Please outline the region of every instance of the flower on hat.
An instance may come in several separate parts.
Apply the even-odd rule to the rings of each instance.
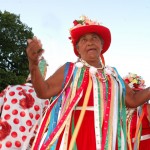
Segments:
[[[97,21],[93,21],[86,16],[82,15],[79,20],[74,20],[73,23],[74,25],[70,30],[74,29],[81,26],[92,25],[100,25]]]
[[[127,83],[132,89],[136,89],[134,90],[139,89],[140,90],[145,88],[146,84],[145,86],[145,79],[144,81],[142,77],[138,75],[133,73],[129,73],[128,75],[123,78],[126,84]]]

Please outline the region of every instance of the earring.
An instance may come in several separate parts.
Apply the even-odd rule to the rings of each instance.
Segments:
[[[78,52],[78,57],[81,58],[81,56]]]

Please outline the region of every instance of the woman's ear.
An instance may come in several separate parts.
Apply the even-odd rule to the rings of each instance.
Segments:
[[[79,47],[77,43],[76,46],[77,52],[79,49]]]
[[[80,53],[78,43],[76,46],[76,49],[79,55],[80,55]]]

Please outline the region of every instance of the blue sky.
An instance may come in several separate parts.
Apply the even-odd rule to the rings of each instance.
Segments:
[[[149,0],[83,0],[78,0],[74,1],[64,0],[59,1],[45,0],[0,0],[0,10],[3,11],[5,10],[20,16],[22,22],[26,24],[33,29],[34,34],[42,41],[45,51],[44,55],[49,64],[48,75],[52,74],[59,66],[63,64],[67,61],[76,61],[76,56],[74,55],[71,43],[68,38],[69,34],[69,29],[73,24],[73,20],[78,19],[81,15],[85,15],[92,19],[96,20],[109,28],[111,32],[112,36],[112,41],[111,45],[109,49],[104,55],[106,64],[111,66],[115,66],[122,77],[128,74],[128,72],[136,73],[144,78],[148,87],[150,84],[150,66],[149,68],[150,61],[149,57],[150,57],[150,4]]]

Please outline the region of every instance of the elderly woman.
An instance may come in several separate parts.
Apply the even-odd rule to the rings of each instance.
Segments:
[[[28,46],[26,50],[29,62],[29,67],[31,74],[32,82],[37,94],[41,98],[51,98],[52,102],[43,119],[32,149],[37,150],[39,146],[42,137],[47,127],[47,133],[40,149],[42,150],[49,149],[60,149],[60,147],[64,150],[70,150],[74,149],[81,150],[114,149],[120,149],[122,150],[127,149],[126,132],[126,106],[131,107],[136,107],[144,103],[150,99],[150,88],[148,88],[136,93],[125,83],[118,73],[116,69],[109,66],[104,66],[102,61],[103,55],[109,48],[111,41],[111,34],[108,28],[83,16],[80,20],[75,20],[74,25],[70,30],[71,39],[73,46],[75,55],[80,58],[76,63],[68,62],[61,67],[51,76],[46,80],[43,79],[38,68],[38,59],[43,52],[41,42],[36,37],[28,40]]]

